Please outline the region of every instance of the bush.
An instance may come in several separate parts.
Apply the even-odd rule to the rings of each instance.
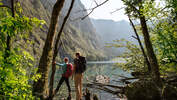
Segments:
[[[33,67],[32,63],[34,59],[30,55],[29,53],[24,51],[19,50],[15,50],[11,52],[10,51],[10,56],[7,58],[4,57],[4,53],[0,51],[0,88],[1,86],[0,93],[0,99],[15,100],[33,100],[34,98],[32,95],[32,88],[30,82],[36,80],[39,75],[34,76],[30,74],[33,72],[34,74],[35,70]],[[17,51],[21,53],[22,54],[18,54],[16,53]]]

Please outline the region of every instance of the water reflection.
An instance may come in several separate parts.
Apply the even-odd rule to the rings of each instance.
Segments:
[[[133,76],[129,75],[131,74],[122,70],[117,66],[116,67],[114,63],[117,63],[117,61],[102,61],[100,62],[88,62],[87,67],[87,71],[85,73],[84,83],[91,82],[95,81],[95,77],[99,75],[104,75],[110,78],[110,82],[107,84],[116,85],[125,85],[124,83],[120,82],[120,77],[117,77],[121,75],[122,76],[131,77]],[[115,95],[111,94],[101,90],[95,89],[90,88],[90,89],[93,93],[97,93],[99,95],[99,99],[102,100],[119,100],[119,98]]]

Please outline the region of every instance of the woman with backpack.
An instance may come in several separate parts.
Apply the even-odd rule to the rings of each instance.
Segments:
[[[69,58],[67,57],[64,58],[64,63],[63,64],[57,63],[55,61],[55,64],[62,67],[62,69],[63,73],[61,78],[57,86],[57,87],[54,92],[54,96],[56,94],[64,81],[65,81],[68,88],[68,90],[69,94],[68,99],[71,99],[71,90],[69,81],[69,77],[72,75],[73,69],[72,65],[73,64],[69,63]]]

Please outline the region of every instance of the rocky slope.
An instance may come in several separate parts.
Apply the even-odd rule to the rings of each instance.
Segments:
[[[89,18],[87,18],[84,20],[73,20],[79,17],[83,16],[87,14],[86,12],[79,12],[84,9],[84,7],[80,1],[81,0],[76,0],[75,4],[70,17],[65,27],[63,32],[62,39],[61,39],[64,45],[62,47],[59,51],[61,57],[67,56],[72,57],[73,57],[75,52],[80,52],[85,56],[86,56],[88,60],[96,60],[104,58],[104,52],[100,48],[101,43],[99,41],[99,37]],[[40,56],[43,48],[46,36],[50,22],[50,18],[53,6],[56,1],[57,0],[24,0],[20,1],[23,8],[23,11],[26,16],[32,17],[36,17],[42,20],[45,20],[46,22],[42,29],[36,29],[31,32],[30,37],[33,41],[34,39],[34,44],[28,47],[28,50],[37,58],[35,59],[39,59]],[[62,12],[60,15],[58,29],[59,29],[62,22],[62,20],[66,14],[70,4],[71,0],[66,0],[64,8],[63,7]]]

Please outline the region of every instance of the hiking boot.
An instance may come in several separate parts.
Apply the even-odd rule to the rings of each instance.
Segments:
[[[71,92],[69,92],[69,94],[67,98],[67,100],[71,100]]]
[[[67,100],[71,100],[71,95],[69,95],[67,99]]]
[[[51,95],[55,96],[57,93],[57,91],[55,90],[53,90],[53,94]]]

